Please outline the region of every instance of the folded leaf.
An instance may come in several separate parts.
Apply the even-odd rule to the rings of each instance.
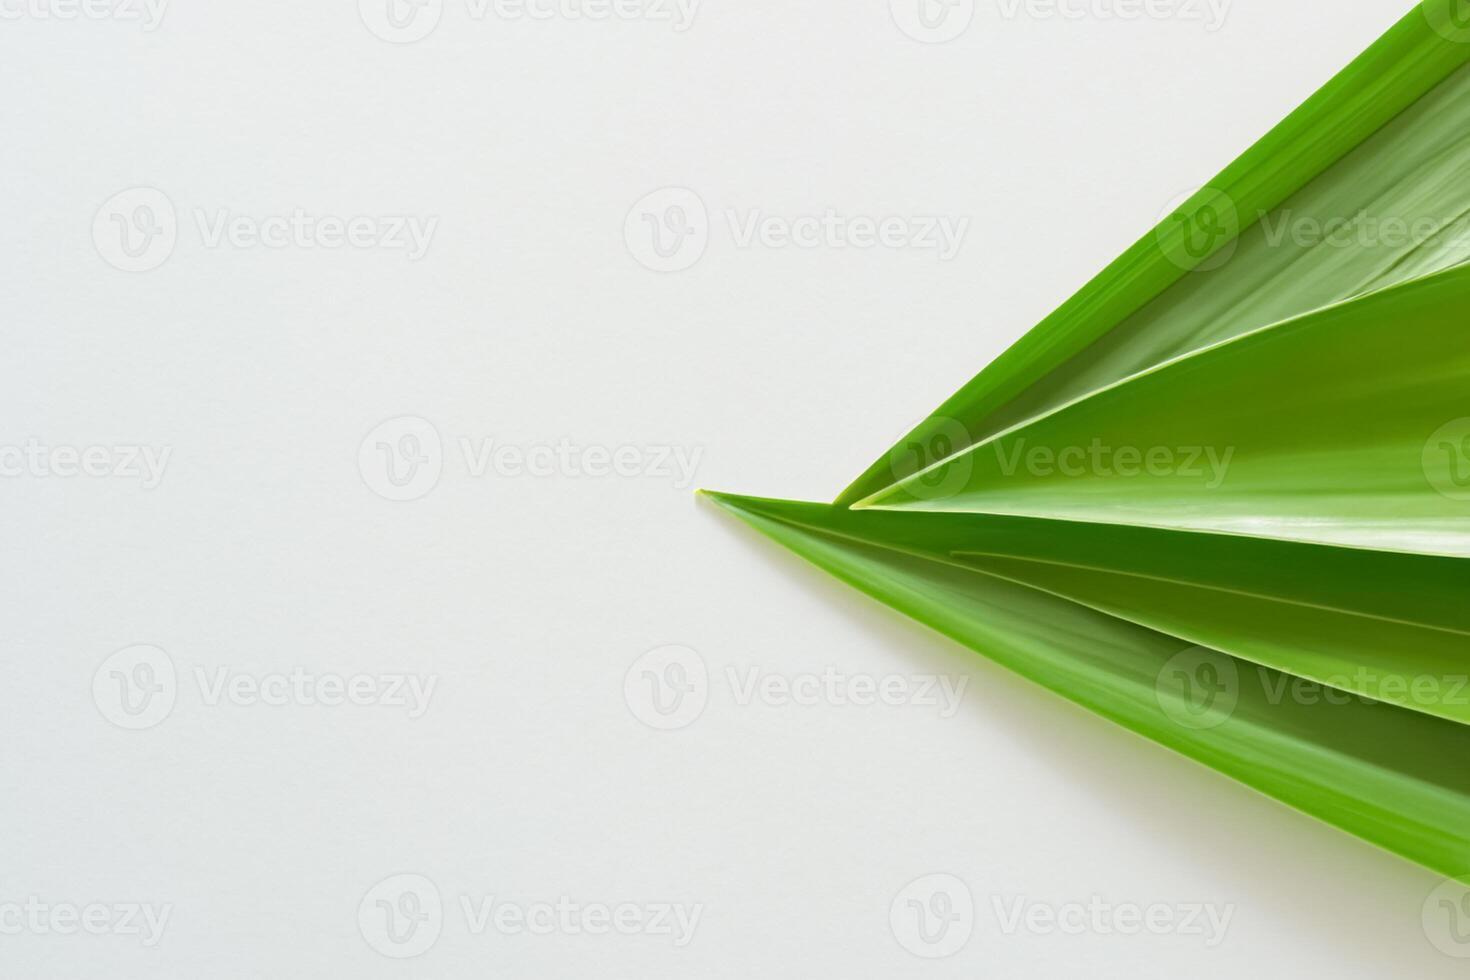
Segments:
[[[832,506],[717,495],[719,504],[836,577],[1087,708],[1345,830],[1452,877],[1470,868],[1470,735],[1470,357],[1470,11],[1464,0],[1427,0],[1322,90],[867,469]]]
[[[870,498],[862,506],[1017,514],[1212,531],[1430,554],[1470,556],[1470,472],[1470,455],[1461,460],[1462,441],[1470,434],[1470,412],[1470,267],[1462,267],[1372,294],[1187,355],[958,454]]]
[[[1292,675],[1256,666],[995,576],[893,547],[896,538],[924,550],[952,518],[934,515],[901,515],[716,494],[716,502],[805,559],[860,590],[1078,704],[1291,805],[1387,849],[1451,876],[1470,866],[1470,768],[1454,762],[1470,754],[1470,727],[1363,698],[1331,700],[1294,696]],[[907,532],[895,533],[894,522],[906,522]]]
[[[1470,204],[1470,68],[1470,44],[1453,32],[1444,0],[1426,0],[1332,81],[944,404],[878,460],[839,497],[837,503],[854,504],[945,456],[1180,355],[1357,295],[1458,264],[1470,257],[1464,217]]]

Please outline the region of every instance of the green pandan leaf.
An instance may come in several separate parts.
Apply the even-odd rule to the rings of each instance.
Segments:
[[[1427,0],[1332,81],[944,404],[878,460],[839,497],[838,504],[854,504],[935,461],[936,454],[990,437],[1183,354],[1358,295],[1465,261],[1470,255],[1463,217],[1470,204],[1470,67],[1470,31],[1455,31],[1456,0]]]
[[[848,516],[827,517],[827,526],[852,526],[887,547],[930,560],[963,566],[1040,590],[1196,644],[1338,689],[1462,722],[1470,722],[1470,602],[1470,562],[1447,558],[1327,547],[1236,536],[974,514],[933,515],[892,511],[837,511]]]
[[[966,450],[871,497],[860,506],[1017,514],[1221,532],[1441,555],[1470,556],[1470,458],[1461,455],[1470,433],[1470,269],[1469,265],[1416,280],[1255,332],[1173,361]]]
[[[717,495],[716,500],[768,536],[853,586],[1090,710],[1358,836],[1451,876],[1470,869],[1470,719],[1470,274],[1470,5],[1464,0],[1427,0],[1352,65],[879,459],[830,506]]]
[[[963,565],[921,556],[956,518],[946,515],[905,515],[714,494],[715,501],[782,545],[856,588],[1078,704],[1314,816],[1449,876],[1470,868],[1470,768],[1456,763],[1470,752],[1470,727],[1359,697],[1331,699],[1298,696],[1293,676],[1190,644],[1174,637]]]

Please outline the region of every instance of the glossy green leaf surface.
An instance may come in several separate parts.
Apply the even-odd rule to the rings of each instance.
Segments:
[[[1470,722],[1470,605],[1459,600],[1470,592],[1470,563],[1447,558],[1306,545],[1255,538],[976,514],[930,515],[838,509],[825,519],[862,529],[864,537],[916,556],[969,568],[1047,592],[1173,636],[1335,688],[1463,722]]]
[[[1470,44],[1448,27],[1454,12],[1443,0],[1431,0],[1412,10],[1381,40],[951,398],[873,464],[836,501],[854,504],[934,462],[936,446],[952,442],[956,451],[1182,354],[1408,278],[1448,267],[1470,257],[1463,221],[1470,197],[1464,174],[1470,159]],[[1379,231],[1339,245],[1343,224],[1351,225],[1364,215]],[[1434,222],[1442,235],[1415,226],[1421,219]],[[1385,223],[1411,230],[1406,234],[1384,234]]]
[[[1333,825],[1451,877],[1470,871],[1470,662],[1470,9],[1462,0],[1426,0],[1324,88],[885,453],[830,506],[717,494],[716,501],[764,534],[847,583],[1078,704]]]
[[[1470,768],[1453,762],[1470,754],[1470,727],[1359,697],[1335,698],[1303,697],[1293,676],[1190,645],[1180,639],[959,564],[922,557],[954,518],[855,511],[838,507],[715,495],[716,501],[776,541],[854,587],[1088,709],[1296,807],[1396,853],[1450,875],[1470,866]]]
[[[1178,359],[956,455],[870,498],[861,506],[1019,514],[1254,535],[1368,548],[1470,556],[1470,506],[1456,482],[1464,478],[1460,446],[1470,429],[1470,351],[1470,267],[1460,267],[1260,330]]]

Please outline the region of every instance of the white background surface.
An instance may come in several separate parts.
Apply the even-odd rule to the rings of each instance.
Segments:
[[[1435,876],[1335,832],[1028,686],[822,577],[661,477],[471,475],[458,440],[523,446],[669,446],[700,455],[696,486],[828,500],[900,434],[1152,225],[1164,205],[1210,177],[1404,14],[1404,0],[1234,0],[1219,31],[1194,20],[1006,16],[1000,0],[980,0],[968,30],[943,46],[906,37],[883,0],[706,0],[685,32],[668,23],[472,18],[466,0],[447,0],[436,30],[412,45],[376,38],[351,2],[173,2],[159,25],[47,18],[7,0],[20,19],[0,21],[0,333],[0,445],[172,449],[162,480],[25,474],[0,480],[5,682],[0,689],[0,903],[171,905],[161,942],[123,935],[0,934],[0,975],[19,978],[950,977],[1453,977],[1462,967],[1430,945],[1420,915]],[[927,250],[738,247],[725,214],[818,215],[848,216],[967,216],[968,234],[950,262]],[[402,216],[439,220],[423,258],[381,248],[209,246],[197,217],[292,215]],[[851,676],[943,674],[969,685],[952,718],[929,706],[738,704],[726,669],[791,677],[832,667]],[[459,904],[501,902],[703,906],[691,943],[665,935],[474,934]],[[421,718],[401,707],[209,702],[197,679],[292,672],[324,676],[433,675],[438,684]],[[994,902],[1058,909],[1094,898],[1113,904],[1234,907],[1227,935],[1213,948],[1200,936],[1002,930]],[[640,655],[672,643],[696,650],[712,678],[704,713],[681,731],[655,731],[629,710],[623,680]],[[632,206],[661,187],[691,188],[708,209],[708,249],[692,268],[662,275],[640,266],[623,232]],[[890,907],[908,882],[936,872],[962,879],[976,906],[970,938],[946,960],[914,956],[890,930]],[[444,442],[441,478],[421,500],[390,503],[358,446],[383,420],[425,418]],[[113,652],[139,644],[165,650],[179,681],[173,710],[147,730],[125,731],[92,681]],[[131,274],[110,266],[104,201],[134,187],[157,188],[176,210],[177,245],[157,268]],[[429,879],[445,905],[435,940],[414,960],[382,956],[370,888],[405,872]]]

